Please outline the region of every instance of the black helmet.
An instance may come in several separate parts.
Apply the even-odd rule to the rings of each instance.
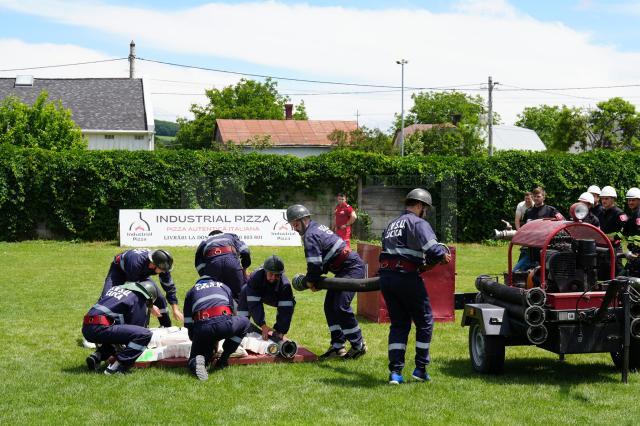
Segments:
[[[284,271],[284,263],[281,258],[276,255],[272,255],[266,259],[263,265],[263,269],[268,272],[276,274],[282,274]]]
[[[431,195],[427,190],[420,188],[416,188],[409,192],[406,197],[406,200],[416,200],[421,202],[431,207],[432,207],[432,199]]]
[[[161,269],[166,272],[171,272],[173,265],[173,259],[171,255],[168,251],[162,249],[158,249],[151,252],[150,257],[151,262]]]
[[[138,282],[135,284],[140,288],[148,295],[151,302],[155,302],[159,295],[158,293],[158,289],[154,282],[150,280],[146,280]]]
[[[288,222],[291,222],[305,217],[309,217],[311,214],[308,209],[304,206],[299,204],[289,206],[286,212],[286,218]]]

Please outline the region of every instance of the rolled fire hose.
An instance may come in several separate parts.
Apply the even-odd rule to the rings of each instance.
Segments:
[[[363,279],[347,278],[325,277],[321,277],[315,284],[315,288],[319,289],[345,291],[366,292],[380,290],[379,277],[365,278]],[[292,285],[296,290],[301,291],[307,290],[308,288],[306,276],[302,274],[296,274],[292,280]]]

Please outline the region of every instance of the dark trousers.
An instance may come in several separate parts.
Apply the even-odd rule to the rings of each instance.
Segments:
[[[101,359],[106,360],[111,356],[115,354],[119,362],[124,366],[129,367],[134,364],[135,360],[143,353],[152,337],[152,332],[146,328],[134,325],[107,325],[83,325],[82,332],[83,336],[89,341],[101,345],[96,349],[101,355]],[[114,345],[123,345],[124,349],[116,353]]]
[[[159,308],[161,315],[158,319],[161,326],[164,327],[171,327],[172,323],[167,309],[168,305],[167,300],[160,290],[160,289],[155,281],[149,277],[148,279],[153,282],[157,289],[158,297],[154,303],[155,306]],[[104,284],[101,297],[104,297],[108,290],[115,286],[122,285],[125,281],[120,277],[122,273],[119,265],[112,263],[111,265]]]
[[[190,360],[201,354],[208,363],[212,357],[214,352],[215,346],[219,340],[225,339],[221,361],[226,362],[228,358],[237,348],[246,334],[249,328],[249,320],[244,317],[225,315],[221,315],[216,317],[200,321],[194,323],[191,335],[192,343],[190,356]]]
[[[237,303],[240,292],[245,281],[244,271],[237,257],[233,253],[219,255],[212,258],[207,258],[206,265],[200,272],[201,276],[204,275],[208,276],[215,280],[223,283],[231,289],[233,298]]]
[[[357,320],[351,307],[351,303],[355,295],[355,292],[327,290],[324,303],[324,311],[331,336],[331,344],[335,347],[343,347],[347,339],[352,346],[359,347],[363,340],[361,331]],[[343,264],[339,270],[335,272],[335,276],[341,278],[356,278],[360,279],[365,277],[364,265],[361,259],[354,252]]]
[[[380,287],[386,303],[391,322],[389,336],[389,371],[401,372],[405,364],[405,352],[412,321],[414,322],[416,329],[416,348],[415,363],[417,368],[426,368],[430,362],[429,348],[432,336],[433,324],[432,310],[424,283],[417,272],[409,273],[390,271],[380,271]]]

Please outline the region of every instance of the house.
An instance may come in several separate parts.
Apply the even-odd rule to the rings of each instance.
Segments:
[[[288,154],[300,157],[304,157],[321,154],[330,151],[334,143],[327,138],[333,131],[338,130],[349,132],[357,129],[357,123],[353,121],[301,120],[286,119],[282,120],[252,120],[230,119],[216,119],[215,143],[231,143],[242,146],[245,151],[253,151],[259,149],[261,153],[282,154]],[[251,141],[264,139],[265,135],[269,137],[265,147],[251,146]],[[290,117],[289,111],[286,115]]]
[[[32,105],[42,91],[48,92],[48,101],[60,100],[63,106],[71,110],[73,120],[81,129],[83,134],[88,140],[88,148],[94,150],[122,149],[127,150],[154,150],[154,118],[148,86],[142,78],[62,78],[48,79],[29,76],[18,76],[14,78],[0,78],[0,100],[12,94],[24,102]]]
[[[455,128],[456,126],[450,123],[434,124],[423,124],[419,123],[410,125],[404,128],[404,135],[405,141],[411,135],[417,132],[429,131],[433,129],[440,129]],[[394,146],[398,148],[400,147],[400,141],[401,137],[400,130],[396,130],[394,137]]]
[[[511,125],[493,125],[493,144],[495,150],[515,150],[538,151],[542,151],[546,150],[545,145],[535,131],[530,129]]]

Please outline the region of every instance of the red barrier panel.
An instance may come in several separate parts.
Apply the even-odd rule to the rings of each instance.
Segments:
[[[455,321],[455,312],[454,308],[456,249],[450,246],[452,259],[448,265],[439,265],[421,275],[426,286],[432,308],[435,321],[440,322]],[[357,294],[357,314],[379,323],[390,321],[385,301],[380,291],[374,292],[362,292]],[[367,266],[367,277],[372,277],[377,274],[379,267],[379,255],[382,247],[366,243],[358,243],[358,253]]]

